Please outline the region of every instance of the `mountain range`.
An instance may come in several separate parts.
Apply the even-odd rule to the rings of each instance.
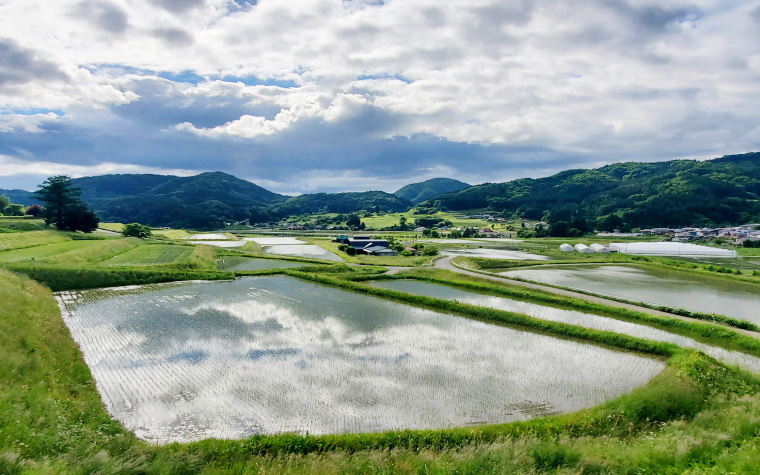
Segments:
[[[448,178],[438,178],[408,185],[391,194],[380,191],[308,194],[292,197],[277,194],[252,183],[221,172],[210,172],[188,177],[156,175],[106,175],[73,179],[72,183],[82,190],[82,199],[105,221],[136,222],[152,225],[203,229],[218,227],[224,222],[246,221],[262,222],[294,215],[319,213],[404,212],[417,205],[424,208],[459,211],[485,208],[506,217],[549,221],[580,230],[661,226],[710,225],[733,223],[760,222],[760,153],[748,153],[704,161],[680,160],[661,162],[625,162],[587,170],[567,170],[546,178],[514,180],[502,183],[489,183],[473,186]],[[31,192],[20,190],[0,190],[14,202],[29,205],[36,202]]]
[[[425,202],[423,206],[438,206],[451,210],[487,209],[505,216],[525,218],[553,222],[574,220],[599,229],[697,225],[710,226],[722,224],[760,222],[760,153],[747,153],[703,161],[679,160],[652,163],[628,162],[609,165],[595,169],[567,170],[546,178],[532,179],[519,179],[503,183],[488,183],[441,195]]]

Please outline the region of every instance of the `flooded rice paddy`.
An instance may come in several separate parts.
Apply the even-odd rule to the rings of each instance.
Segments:
[[[502,275],[558,285],[646,303],[690,310],[709,314],[713,313],[741,319],[760,324],[760,286],[753,284],[664,270],[656,270],[635,266],[613,265],[596,266],[590,265],[563,265],[559,266],[515,270],[502,273]]]
[[[339,256],[317,245],[312,245],[304,244],[302,245],[278,245],[266,246],[263,248],[265,253],[287,256],[293,256],[317,259],[326,260],[336,262],[343,262],[344,260]]]
[[[484,258],[499,259],[526,260],[548,260],[550,257],[514,250],[493,249],[483,248],[474,248],[472,249],[450,249],[442,250],[441,254],[446,255]]]
[[[230,256],[226,256],[217,260],[217,268],[221,270],[234,271],[252,271],[287,268],[296,268],[309,265],[303,262],[296,262],[283,260],[269,259]]]
[[[336,262],[344,262],[343,258],[318,245],[312,245],[293,237],[258,237],[254,238],[244,238],[245,241],[253,241],[260,245],[265,253],[272,254],[326,260]]]
[[[524,314],[537,318],[576,325],[588,328],[625,334],[651,340],[672,343],[685,347],[698,349],[715,358],[729,364],[737,365],[756,373],[760,373],[760,358],[742,353],[704,344],[687,337],[643,325],[576,311],[565,310],[536,304],[471,292],[447,286],[411,280],[396,280],[371,282],[372,286],[447,300],[454,300],[458,302]]]
[[[176,283],[57,293],[64,319],[91,370],[109,412],[140,437],[154,442],[189,441],[211,437],[239,438],[255,434],[293,432],[314,434],[373,431],[406,428],[439,428],[503,422],[577,410],[598,404],[639,387],[663,369],[662,362],[636,355],[487,324],[284,277],[249,277],[234,281]]]
[[[242,241],[187,241],[188,243],[193,244],[199,244],[223,248],[232,248],[243,247],[248,242]]]
[[[258,237],[256,238],[245,238],[242,240],[255,242],[258,244],[263,246],[268,245],[302,245],[306,244],[305,242],[293,237]]]
[[[226,240],[230,239],[225,235],[223,234],[211,233],[202,233],[198,234],[194,234],[181,239],[188,240]]]

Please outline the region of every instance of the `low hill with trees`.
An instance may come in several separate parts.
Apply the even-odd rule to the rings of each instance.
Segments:
[[[520,217],[553,223],[564,222],[603,230],[690,225],[709,226],[760,221],[760,152],[722,157],[709,161],[680,160],[652,163],[625,162],[588,170],[568,170],[549,177],[537,179],[519,179],[503,183],[487,183],[456,192],[445,194],[423,204],[429,206],[437,205],[450,210],[462,210],[485,208],[508,217]]]
[[[395,195],[410,201],[412,204],[416,205],[424,201],[439,195],[446,193],[459,191],[470,187],[472,185],[450,178],[435,178],[420,182],[407,185],[396,191]]]

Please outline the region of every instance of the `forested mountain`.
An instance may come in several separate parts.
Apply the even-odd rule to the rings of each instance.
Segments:
[[[434,178],[422,182],[410,184],[403,187],[394,193],[395,195],[410,201],[412,204],[416,205],[426,200],[445,193],[454,192],[468,188],[472,185],[453,179],[447,178]]]
[[[252,206],[268,205],[286,198],[249,182],[221,172],[210,172],[188,177],[153,175],[107,175],[74,179],[72,183],[82,189],[82,198],[104,221],[137,222],[151,225],[196,228],[212,228],[221,226],[223,222],[239,221],[248,219],[248,209]]]
[[[756,222],[760,220],[760,152],[729,156],[707,161],[681,160],[652,163],[626,162],[589,170],[568,170],[547,178],[535,179],[519,179],[504,183],[489,183],[435,197],[441,206],[451,210],[487,208],[505,215],[552,221],[576,222],[601,229],[665,226],[704,225]]]
[[[760,221],[760,152],[703,161],[683,160],[652,163],[626,162],[589,170],[569,170],[542,179],[519,179],[504,183],[490,183],[469,187],[464,183],[449,179],[435,179],[406,186],[393,194],[377,191],[342,193],[320,193],[289,197],[276,194],[252,183],[221,172],[204,173],[190,177],[151,175],[108,175],[75,179],[71,182],[82,189],[82,199],[105,221],[138,222],[151,225],[196,228],[215,228],[226,222],[250,220],[254,222],[268,221],[294,215],[325,212],[352,213],[362,211],[405,212],[425,194],[434,194],[421,206],[453,210],[488,209],[505,216],[550,221],[555,233],[562,229],[584,232],[595,228],[603,230],[669,226],[701,225],[706,226]],[[28,205],[35,202],[31,192],[20,190],[0,190],[14,202]],[[468,188],[443,194],[437,191],[452,186]]]
[[[21,204],[25,206],[29,206],[33,204],[42,204],[33,196],[33,192],[28,191],[19,189],[7,190],[0,189],[0,195],[6,196],[10,199],[11,203],[16,203]]]
[[[306,194],[290,198],[285,201],[275,203],[267,207],[267,211],[274,217],[282,217],[307,213],[352,213],[360,210],[390,212],[404,212],[413,206],[411,202],[395,195],[380,191],[368,191],[366,192],[326,193]]]

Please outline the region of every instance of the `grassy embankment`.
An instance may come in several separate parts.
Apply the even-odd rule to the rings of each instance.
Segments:
[[[760,463],[760,380],[743,373],[734,371],[701,354],[642,340],[636,347],[670,355],[665,370],[644,387],[601,406],[571,414],[516,423],[434,431],[403,431],[323,436],[259,436],[239,441],[214,440],[157,447],[141,442],[106,415],[88,370],[60,317],[59,311],[48,290],[28,279],[0,270],[0,350],[4,364],[0,371],[0,473],[341,473],[507,473],[672,473],[737,470],[748,470]],[[600,332],[590,332],[588,338],[607,338]]]

